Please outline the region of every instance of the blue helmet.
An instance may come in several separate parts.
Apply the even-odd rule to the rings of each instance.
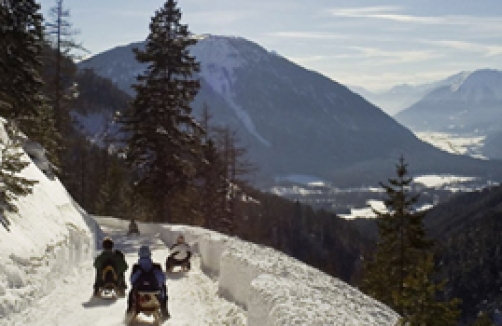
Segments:
[[[141,258],[147,258],[151,257],[151,252],[149,246],[145,245],[144,245],[139,248],[138,255]]]

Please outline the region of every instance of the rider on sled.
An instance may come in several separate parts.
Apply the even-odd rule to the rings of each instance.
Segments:
[[[167,289],[165,283],[166,280],[165,275],[160,264],[154,263],[151,258],[151,252],[149,247],[144,245],[140,247],[138,254],[139,258],[137,263],[132,268],[130,280],[132,287],[129,293],[126,315],[129,315],[135,313],[139,313],[138,309],[142,309],[138,305],[136,301],[140,292],[144,291],[157,293],[156,296],[160,304],[161,317],[167,320],[170,316],[167,307]]]
[[[171,272],[175,266],[181,266],[182,270],[186,271],[190,270],[191,266],[190,261],[191,255],[191,251],[190,246],[186,243],[183,235],[179,235],[177,239],[176,243],[169,248],[170,253],[166,260],[166,271]]]
[[[103,251],[95,258],[94,265],[96,272],[93,296],[99,296],[99,291],[108,283],[112,283],[116,289],[117,296],[121,297],[125,296],[126,283],[125,280],[125,272],[128,266],[123,253],[119,250],[113,250],[114,244],[112,238],[107,237],[103,240],[102,245]]]

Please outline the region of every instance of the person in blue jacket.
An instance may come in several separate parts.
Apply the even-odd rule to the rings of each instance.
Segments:
[[[132,312],[135,294],[138,291],[160,291],[158,297],[161,307],[162,316],[165,320],[170,317],[167,307],[167,289],[165,284],[166,278],[164,273],[160,264],[154,263],[151,258],[151,252],[149,246],[144,245],[139,248],[138,254],[139,258],[137,263],[133,267],[131,272],[130,281],[132,288],[129,294],[126,314],[130,314]]]

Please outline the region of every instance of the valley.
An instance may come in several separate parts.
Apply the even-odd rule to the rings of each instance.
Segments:
[[[384,206],[382,201],[385,196],[383,189],[377,186],[345,187],[340,187],[330,182],[313,177],[293,175],[289,177],[276,178],[276,184],[265,190],[274,194],[309,205],[315,208],[334,212],[341,217],[348,219],[359,218],[374,218],[375,214],[370,207],[384,212]],[[421,195],[417,206],[418,210],[428,209],[450,198],[454,195],[463,192],[471,192],[498,185],[499,183],[493,180],[461,175],[429,174],[431,175],[412,175],[413,180],[411,192]],[[444,151],[458,155],[466,155],[481,159],[487,159],[480,153],[485,137],[476,135],[470,136],[436,132],[416,132],[417,137],[426,142]],[[388,180],[384,179],[378,181],[385,182]]]

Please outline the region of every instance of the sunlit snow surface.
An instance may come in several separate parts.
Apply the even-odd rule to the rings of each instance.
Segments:
[[[228,37],[207,36],[204,42],[200,42],[197,47],[193,48],[192,53],[199,62],[204,62],[200,70],[200,76],[209,84],[212,89],[223,97],[236,114],[248,131],[267,147],[271,144],[258,133],[250,116],[243,108],[234,101],[235,95],[232,91],[234,89],[235,77],[235,70],[249,63],[230,42]],[[258,60],[260,56],[255,56],[253,59]]]
[[[126,300],[104,300],[91,297],[94,278],[93,259],[96,254],[96,245],[106,232],[115,239],[116,246],[124,251],[130,266],[137,258],[137,250],[140,245],[149,244],[152,248],[154,260],[163,264],[169,252],[168,248],[182,232],[194,251],[192,270],[185,274],[168,274],[169,309],[172,317],[162,325],[259,325],[394,325],[398,317],[392,310],[345,283],[274,250],[200,228],[191,227],[140,223],[141,236],[126,237],[127,222],[111,218],[90,216],[73,202],[57,178],[49,179],[34,164],[30,164],[21,175],[39,181],[32,194],[18,201],[19,214],[7,214],[10,231],[0,226],[0,325],[32,325],[39,326],[56,325],[88,326],[123,325]],[[135,325],[149,325],[151,321],[142,317]]]
[[[454,134],[435,132],[415,132],[416,136],[422,140],[429,143],[442,150],[450,153],[462,155],[467,155],[481,159],[487,159],[479,153],[486,137],[473,135],[473,136],[458,135]]]

